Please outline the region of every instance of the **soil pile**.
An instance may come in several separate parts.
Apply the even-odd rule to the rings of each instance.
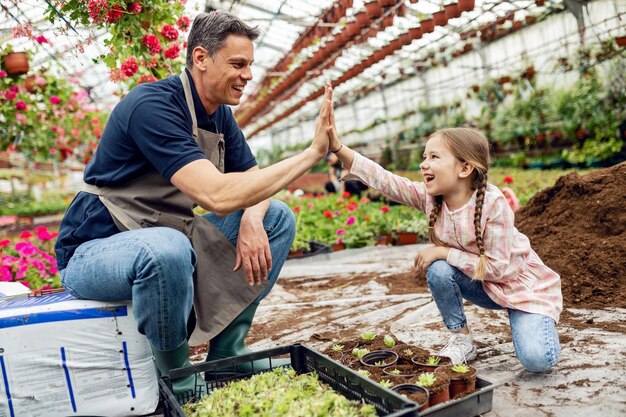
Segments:
[[[565,307],[581,308],[626,307],[626,162],[582,176],[574,173],[559,178],[554,186],[538,193],[521,209],[516,213],[516,227],[530,239],[532,247],[546,264],[561,275]]]

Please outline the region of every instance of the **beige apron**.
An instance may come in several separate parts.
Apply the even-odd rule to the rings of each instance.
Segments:
[[[83,184],[83,191],[98,195],[102,203],[106,206],[120,231],[157,226],[170,227],[180,231],[190,238],[197,257],[197,263],[194,274],[194,308],[196,316],[196,326],[189,340],[190,345],[195,346],[208,341],[220,332],[253,301],[258,297],[268,284],[249,287],[243,270],[232,272],[236,259],[235,249],[228,239],[209,221],[193,213],[194,204],[192,200],[167,181],[157,172],[152,172],[121,187],[98,187],[88,184]],[[187,103],[193,122],[193,135],[198,144],[208,158],[220,171],[224,173],[224,142],[223,135],[204,130],[198,128],[190,84],[186,71],[182,70],[181,78]]]

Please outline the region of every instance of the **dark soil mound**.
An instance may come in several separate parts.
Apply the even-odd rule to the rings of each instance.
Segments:
[[[600,308],[608,306],[626,308],[626,219],[626,162],[582,176],[574,173],[559,178],[554,186],[538,193],[521,209],[516,213],[516,227],[529,238],[533,248],[545,263],[561,275],[565,307],[584,308]]]

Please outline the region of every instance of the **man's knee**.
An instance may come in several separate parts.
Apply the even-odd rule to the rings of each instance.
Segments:
[[[290,235],[292,239],[295,237],[296,229],[296,222],[294,213],[288,205],[281,201],[275,200],[271,200],[269,209],[268,210],[268,215],[271,215],[274,220],[274,226],[270,232],[275,232],[279,231]]]
[[[189,239],[182,233],[174,229],[163,227],[150,229],[150,233],[155,234],[148,239],[144,239],[142,243],[144,259],[148,262],[153,264],[163,271],[170,273],[174,271],[188,275],[193,272],[196,260],[194,249]]]
[[[443,260],[437,260],[428,267],[426,274],[427,282],[430,288],[442,285],[450,282],[452,277],[453,277],[454,271],[453,267]]]

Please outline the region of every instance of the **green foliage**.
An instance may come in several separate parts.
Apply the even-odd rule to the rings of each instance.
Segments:
[[[400,375],[401,373],[401,372],[398,368],[394,369],[390,371],[389,372],[394,375]]]
[[[418,385],[426,388],[430,387],[436,383],[437,379],[435,375],[436,374],[429,372],[428,372],[420,374],[416,383]]]
[[[344,345],[340,344],[336,344],[332,346],[332,350],[335,351],[342,351],[344,349]]]
[[[438,365],[441,359],[439,356],[429,356],[426,361],[426,364],[431,365]]]
[[[393,337],[389,335],[385,335],[383,341],[384,345],[391,348],[395,346],[396,342],[393,338]]]
[[[403,353],[404,354],[408,356],[413,356],[414,352],[410,349],[407,348],[402,351]]]
[[[211,395],[206,395],[197,402],[183,405],[184,412],[189,417],[256,416],[263,417],[286,416],[317,416],[376,417],[376,411],[374,406],[351,401],[320,382],[316,373],[311,373],[298,375],[292,368],[277,368],[272,371],[254,375],[248,379],[231,382],[225,387],[214,390]]]
[[[465,364],[456,364],[451,366],[451,368],[454,372],[464,374],[470,371],[470,367]]]
[[[382,386],[386,388],[390,388],[394,385],[391,381],[382,379],[379,383],[380,383],[381,387]]]
[[[374,340],[376,338],[376,334],[375,333],[370,331],[366,331],[361,334],[361,337],[363,340],[370,341]]]

